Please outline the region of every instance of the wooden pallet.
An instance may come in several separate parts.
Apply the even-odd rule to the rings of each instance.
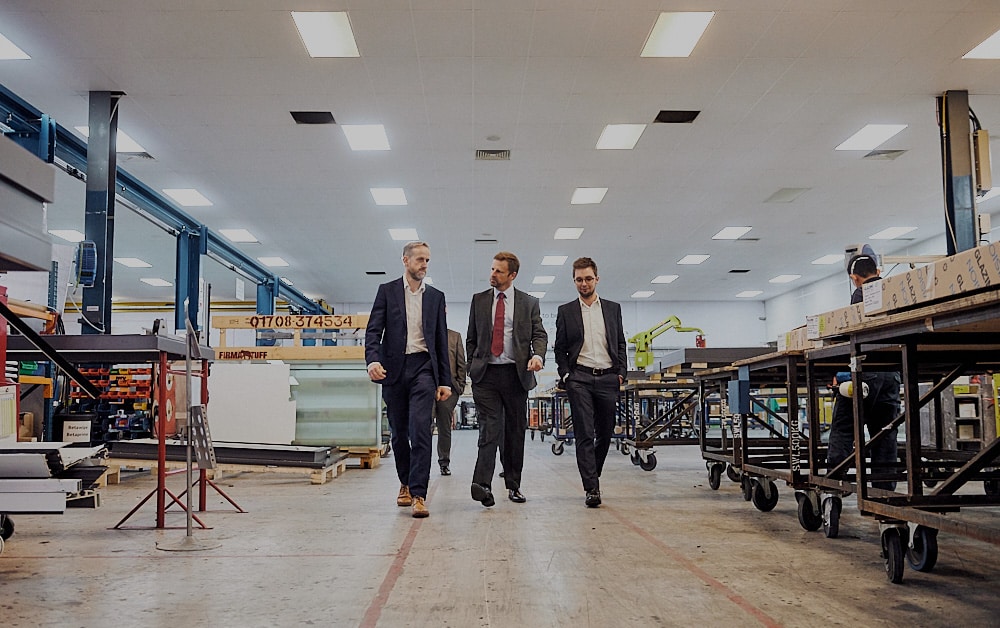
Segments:
[[[368,469],[372,469],[379,466],[382,455],[382,449],[363,447],[346,447],[339,450],[345,453],[349,456],[351,460],[358,460],[357,466],[352,465],[352,468]]]
[[[120,484],[120,479],[121,467],[118,465],[109,465],[105,472],[98,478],[97,483],[98,486],[103,487],[113,484]]]
[[[323,484],[339,476],[347,469],[347,457],[342,457],[324,468],[220,463],[216,464],[216,469],[207,471],[209,478],[216,479],[224,473],[277,473],[309,475],[311,484]],[[115,462],[122,468],[131,469],[150,469],[151,474],[156,474],[158,465],[157,461],[153,460],[114,458]],[[168,471],[186,468],[186,461],[167,461],[165,466]]]

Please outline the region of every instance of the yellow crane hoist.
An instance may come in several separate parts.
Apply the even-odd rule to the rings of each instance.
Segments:
[[[683,327],[681,321],[675,316],[670,316],[651,328],[634,335],[627,341],[635,345],[635,365],[637,369],[644,369],[653,363],[654,359],[652,348],[652,341],[663,333],[672,329],[678,332],[697,332],[696,347],[705,347],[704,333],[701,329],[693,327]]]

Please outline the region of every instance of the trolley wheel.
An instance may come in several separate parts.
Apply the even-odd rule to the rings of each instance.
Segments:
[[[808,531],[815,531],[819,529],[823,526],[823,518],[822,514],[815,511],[812,502],[807,494],[797,491],[796,496],[798,503],[798,520],[802,528]]]
[[[1000,480],[984,480],[984,490],[987,496],[1000,496]]]
[[[564,446],[562,442],[557,441],[551,445],[551,450],[553,454],[558,456],[563,454],[564,450]]]
[[[916,571],[927,572],[931,571],[936,563],[938,555],[937,530],[923,526],[918,525],[914,530],[911,544],[906,553],[907,559],[911,567]]]
[[[531,440],[535,440],[535,430],[531,429],[533,430],[529,430]]]
[[[639,465],[642,470],[647,471],[652,471],[656,466],[656,459],[655,454],[651,453],[643,460],[640,457]]]
[[[768,497],[765,490],[765,486],[763,482],[757,482],[752,493],[752,503],[760,512],[768,512],[774,509],[778,502],[779,494],[776,486],[773,481],[767,480],[767,489],[771,492],[770,497]]]
[[[822,517],[824,533],[827,538],[837,538],[839,534],[839,520],[842,508],[842,501],[839,496],[831,495],[825,497],[822,502]]]
[[[0,540],[7,540],[14,534],[14,522],[8,515],[0,514]]]
[[[748,476],[743,476],[741,480],[741,484],[742,494],[745,501],[751,501],[754,487],[753,486],[753,480]]]
[[[4,549],[4,542],[2,538],[0,538],[0,554],[2,554]]]
[[[641,460],[638,451],[633,451],[630,458],[632,463],[632,464],[637,466],[639,465]]]
[[[726,468],[726,472],[727,476],[732,482],[738,483],[742,480],[739,473],[730,463]]]
[[[709,471],[709,485],[712,490],[718,490],[721,483],[722,465],[712,465]]]
[[[550,436],[552,435],[553,431],[552,427],[549,427],[544,430],[544,434]]]
[[[541,431],[539,437],[540,441],[543,442],[545,441],[546,432],[545,431]]]
[[[896,584],[901,583],[903,578],[904,558],[903,542],[899,528],[895,527],[891,527],[884,530],[881,535],[881,543],[884,562],[887,577],[891,582]]]
[[[623,442],[620,449],[621,454],[625,455],[629,455],[630,451],[628,444]]]

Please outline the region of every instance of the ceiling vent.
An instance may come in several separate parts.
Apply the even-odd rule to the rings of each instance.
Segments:
[[[748,273],[751,271],[748,269],[731,269],[728,273],[735,274],[743,274]]]
[[[475,159],[483,161],[506,160],[510,160],[510,150],[477,150]]]
[[[496,243],[499,241],[496,239],[475,239],[474,242],[477,243]]]
[[[373,276],[386,275],[386,271],[366,271],[365,274],[371,276]]]
[[[334,118],[331,112],[327,111],[294,111],[289,112],[297,124],[335,124]]]
[[[895,160],[906,152],[906,150],[873,150],[864,156],[863,159],[870,160]]]
[[[692,123],[700,113],[699,111],[665,110],[661,110],[654,119],[654,123],[681,124],[688,123]]]

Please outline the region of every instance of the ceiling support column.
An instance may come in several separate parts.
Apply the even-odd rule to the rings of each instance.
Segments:
[[[941,140],[945,207],[947,254],[951,255],[978,246],[975,200],[975,186],[973,171],[968,92],[964,90],[950,90],[938,97],[938,118]]]
[[[184,303],[188,300],[188,318],[195,330],[202,330],[198,323],[200,310],[202,305],[201,274],[201,256],[207,253],[207,227],[203,226],[198,232],[185,228],[177,236],[175,275],[175,330],[185,330]]]

